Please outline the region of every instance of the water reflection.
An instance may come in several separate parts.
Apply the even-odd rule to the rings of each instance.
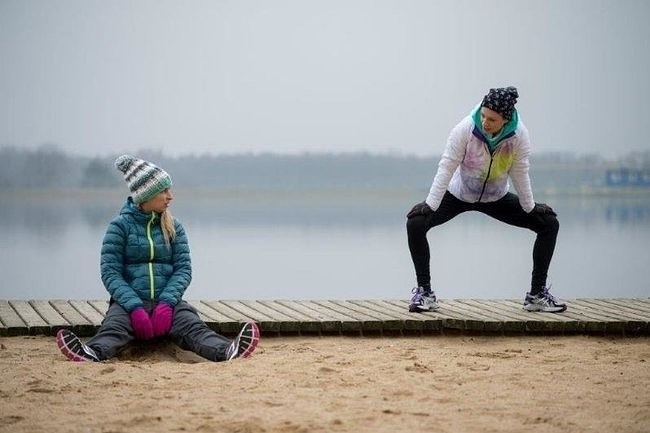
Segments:
[[[378,226],[402,223],[408,208],[425,196],[425,192],[417,193],[401,191],[389,191],[382,194],[374,191],[342,192],[321,191],[307,192],[273,192],[267,193],[219,191],[209,193],[193,191],[175,191],[176,198],[172,207],[173,212],[182,222],[202,226],[224,225],[229,226],[357,226]],[[3,227],[19,228],[41,235],[60,233],[73,224],[84,224],[93,229],[104,228],[120,209],[126,197],[119,191],[102,190],[93,192],[64,192],[24,194],[0,192],[0,221]],[[537,197],[538,201],[546,201],[559,213],[562,224],[590,224],[596,222],[646,225],[650,220],[650,196],[614,196],[571,196]]]
[[[627,224],[644,224],[650,222],[650,204],[614,204],[606,206],[605,216],[608,221]]]
[[[241,299],[396,298],[407,296],[414,278],[406,244],[405,215],[409,208],[426,195],[426,191],[373,191],[257,192],[176,190],[172,211],[184,223],[190,239],[195,276],[188,297]],[[42,191],[29,194],[0,191],[0,234],[5,248],[0,249],[1,299],[105,298],[106,294],[99,280],[99,247],[108,222],[117,214],[125,198],[122,189],[94,191]],[[559,297],[650,296],[647,280],[647,246],[650,240],[650,197],[646,196],[561,196],[535,197],[553,206],[559,214],[561,229],[550,277]],[[432,249],[432,273],[441,297],[520,298],[530,278],[531,255],[534,233],[513,228],[472,212],[429,232]]]

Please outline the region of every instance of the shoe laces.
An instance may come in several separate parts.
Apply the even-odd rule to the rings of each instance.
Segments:
[[[436,297],[432,289],[427,290],[422,287],[414,287],[411,292],[415,295],[412,297],[412,301],[417,302],[421,301],[422,300],[424,296],[426,296],[430,298],[436,299]]]
[[[557,300],[550,292],[552,285],[547,286],[549,287],[543,287],[541,292],[540,293],[540,297],[546,299],[551,302],[556,303],[557,303]]]

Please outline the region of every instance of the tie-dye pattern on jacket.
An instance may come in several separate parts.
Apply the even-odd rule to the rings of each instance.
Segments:
[[[478,202],[493,202],[503,197],[509,191],[509,180],[511,180],[519,197],[521,206],[528,213],[535,207],[528,174],[530,147],[527,130],[520,120],[514,133],[500,142],[491,154],[481,134],[475,128],[474,122],[470,115],[459,123],[451,132],[430,191],[426,201],[432,209],[436,210],[446,190],[462,201],[473,203]]]

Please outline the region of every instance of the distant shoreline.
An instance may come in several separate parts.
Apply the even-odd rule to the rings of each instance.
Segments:
[[[429,189],[423,188],[387,187],[383,188],[352,185],[348,188],[334,187],[267,187],[253,188],[248,186],[242,187],[219,187],[213,186],[198,188],[173,188],[180,197],[200,199],[205,198],[229,198],[238,197],[249,200],[263,200],[279,196],[288,199],[297,199],[311,197],[326,197],[340,199],[352,199],[357,198],[363,201],[393,197],[418,197],[426,195]],[[113,188],[81,187],[0,187],[0,199],[11,200],[37,199],[70,200],[79,200],[99,198],[125,198],[129,192],[121,186]],[[549,187],[543,188],[534,188],[534,196],[555,197],[578,197],[589,198],[608,197],[650,199],[650,188],[628,187],[607,187],[577,186],[564,188]]]

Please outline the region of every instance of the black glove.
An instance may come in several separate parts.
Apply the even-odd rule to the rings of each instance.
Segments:
[[[535,203],[534,209],[531,211],[533,212],[544,215],[548,215],[557,216],[556,212],[549,206],[547,204],[543,203]]]
[[[416,216],[425,216],[434,212],[425,201],[417,204],[408,212],[407,217],[409,219]]]

